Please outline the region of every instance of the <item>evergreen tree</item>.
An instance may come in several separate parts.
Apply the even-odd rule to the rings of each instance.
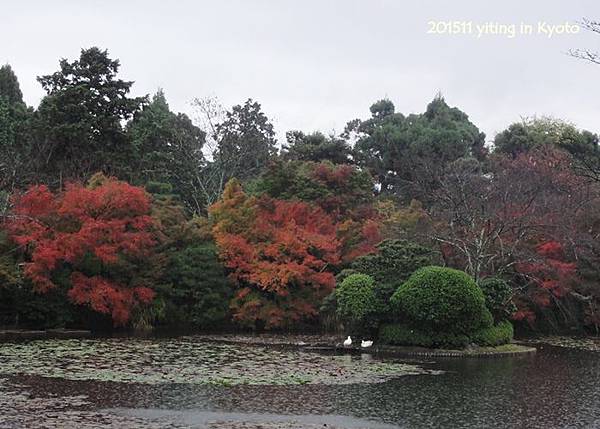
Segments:
[[[94,47],[82,50],[79,60],[70,62],[62,58],[59,71],[37,78],[48,95],[40,103],[37,118],[38,138],[41,144],[38,150],[38,169],[46,175],[46,180],[52,184],[59,184],[65,180],[85,179],[97,171],[101,171],[126,178],[130,173],[128,165],[133,155],[132,148],[123,129],[122,123],[131,118],[145,102],[146,97],[128,98],[133,82],[117,79],[120,61],[110,59],[107,51]]]
[[[170,109],[163,92],[159,90],[154,96],[150,104],[144,107],[128,125],[127,130],[133,146],[134,154],[131,165],[132,181],[139,184],[145,184],[149,182],[158,182],[169,183],[172,187],[174,193],[179,195],[191,211],[197,212],[202,211],[204,198],[203,194],[199,189],[198,182],[201,169],[205,163],[202,151],[205,140],[205,133],[193,124],[185,114],[174,114]]]
[[[287,145],[284,146],[282,155],[285,159],[303,161],[311,161],[316,162],[325,161],[329,161],[335,164],[348,164],[352,162],[351,157],[351,149],[348,144],[344,139],[334,136],[326,136],[319,132],[308,134],[298,131],[291,131],[286,133]]]
[[[4,66],[0,67],[0,97],[6,98],[9,104],[23,103],[23,97],[17,77],[9,64],[5,64]]]
[[[486,153],[484,146],[485,136],[475,125],[470,122],[467,115],[458,109],[449,107],[441,96],[437,96],[428,106],[424,113],[405,116],[400,113],[396,113],[392,102],[388,100],[381,100],[371,106],[372,117],[365,121],[356,120],[349,123],[344,135],[356,134],[357,138],[355,148],[359,164],[368,168],[381,184],[381,192],[398,196],[407,202],[414,198],[425,200],[431,196],[433,190],[440,186],[440,178],[446,166],[459,158],[468,157],[483,158]]]
[[[257,177],[263,170],[269,161],[277,152],[275,134],[273,126],[261,109],[261,105],[249,99],[242,105],[236,105],[227,113],[224,121],[216,127],[218,147],[213,156],[215,161],[229,171],[230,177],[235,177],[243,181]]]
[[[30,143],[30,119],[33,112],[24,104],[18,80],[9,64],[0,67],[0,194],[0,213],[5,205],[7,195],[16,187],[23,184],[33,172],[28,164],[31,152]]]

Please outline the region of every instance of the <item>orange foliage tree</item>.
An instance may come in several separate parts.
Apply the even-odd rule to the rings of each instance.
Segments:
[[[340,263],[342,244],[337,235],[337,224],[323,209],[304,202],[278,200],[267,196],[253,197],[246,195],[237,181],[233,180],[227,184],[221,200],[210,208],[210,215],[214,225],[213,229],[220,256],[239,288],[231,304],[234,319],[243,325],[252,326],[263,326],[268,329],[290,326],[298,322],[309,321],[317,316],[320,301],[332,291],[335,285],[335,279],[331,269]]]
[[[11,239],[26,250],[29,262],[25,263],[24,273],[31,281],[36,291],[43,293],[58,286],[66,286],[68,297],[76,304],[89,306],[96,312],[110,315],[115,325],[123,325],[128,322],[133,310],[151,302],[154,297],[154,291],[140,282],[142,262],[156,242],[153,237],[150,198],[142,188],[132,186],[127,183],[95,175],[87,187],[77,184],[68,184],[63,192],[53,193],[44,185],[31,187],[28,191],[13,198],[13,208],[5,226]]]
[[[376,251],[375,245],[381,241],[380,220],[377,212],[374,208],[374,185],[369,173],[349,165],[335,165],[330,162],[283,161],[279,160],[272,163],[267,170],[253,186],[255,193],[259,194],[263,193],[278,200],[293,200],[302,201],[320,207],[337,225],[337,237],[342,243],[342,262],[349,262],[359,256]]]

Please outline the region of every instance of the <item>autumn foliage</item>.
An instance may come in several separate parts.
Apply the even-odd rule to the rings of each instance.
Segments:
[[[335,165],[327,161],[317,162],[280,161],[272,163],[255,185],[256,191],[278,200],[299,201],[321,208],[324,213],[337,224],[337,237],[342,242],[341,259],[346,263],[361,255],[375,251],[375,245],[381,241],[380,216],[374,206],[373,181],[368,173],[350,165]]]
[[[91,307],[96,312],[110,315],[116,326],[128,323],[133,310],[151,302],[154,296],[153,290],[137,281],[138,271],[144,264],[136,263],[146,256],[155,243],[151,230],[153,221],[150,215],[150,198],[142,188],[135,187],[123,182],[96,175],[87,187],[77,184],[68,184],[63,192],[53,193],[44,185],[31,187],[28,191],[13,198],[13,210],[5,226],[11,239],[26,250],[28,261],[25,265],[24,273],[32,282],[36,290],[41,293],[57,287],[66,276],[69,297],[74,303]]]
[[[297,322],[308,321],[315,318],[321,301],[335,287],[335,279],[331,269],[340,263],[342,245],[337,236],[337,225],[323,209],[300,201],[283,201],[264,196],[258,198],[246,196],[237,181],[231,181],[226,187],[222,200],[213,206],[210,211],[214,224],[214,233],[220,256],[239,288],[231,304],[234,319],[242,324],[254,326],[263,323],[266,329],[289,326]]]

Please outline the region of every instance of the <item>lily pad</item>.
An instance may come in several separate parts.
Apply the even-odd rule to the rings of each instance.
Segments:
[[[217,342],[196,337],[166,339],[52,339],[18,343],[0,343],[0,374],[20,374],[62,378],[72,380],[87,380],[142,383],[147,384],[177,383],[192,384],[211,384],[229,386],[243,384],[252,385],[344,384],[367,383],[378,383],[402,376],[440,373],[415,364],[394,360],[389,361],[374,359],[369,355],[333,355],[301,350],[293,350],[264,346]]]

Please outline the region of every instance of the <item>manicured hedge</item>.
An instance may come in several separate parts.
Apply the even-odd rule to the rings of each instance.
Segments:
[[[391,297],[397,289],[399,283],[407,280],[413,272],[422,267],[431,265],[434,258],[434,252],[430,249],[406,240],[388,239],[378,244],[376,252],[357,257],[351,264],[349,268],[343,269],[336,277],[337,285],[341,284],[347,277],[353,274],[366,274],[372,277],[374,281],[374,291],[376,296],[382,304],[381,311],[375,317],[380,321],[391,321],[389,302]]]
[[[405,324],[387,324],[381,326],[379,333],[379,341],[385,344],[405,346],[417,346],[431,348],[438,348],[442,347],[449,348],[464,348],[471,342],[468,336],[464,335],[440,332],[436,333],[428,332],[423,331]]]
[[[514,332],[513,325],[508,321],[503,321],[496,325],[480,330],[472,336],[473,342],[481,346],[495,346],[508,343],[513,340]]]
[[[443,267],[430,266],[422,268],[415,272],[405,283],[400,286],[391,298],[391,305],[398,318],[407,322],[410,326],[417,327],[427,333],[444,333],[458,336],[462,335],[469,336],[478,330],[492,325],[492,318],[485,306],[485,298],[483,292],[469,275],[461,271]]]
[[[379,313],[384,305],[375,294],[373,277],[363,274],[351,274],[336,288],[337,312],[338,317],[345,323],[347,327],[355,328],[361,326],[368,328],[376,325],[377,321],[376,315]]]
[[[504,321],[494,326],[482,329],[471,336],[452,334],[440,332],[436,333],[428,333],[405,324],[390,324],[382,325],[379,332],[379,341],[385,344],[405,346],[416,346],[432,348],[463,348],[472,343],[482,346],[496,346],[509,343],[513,340],[514,331],[512,324],[508,321]]]

